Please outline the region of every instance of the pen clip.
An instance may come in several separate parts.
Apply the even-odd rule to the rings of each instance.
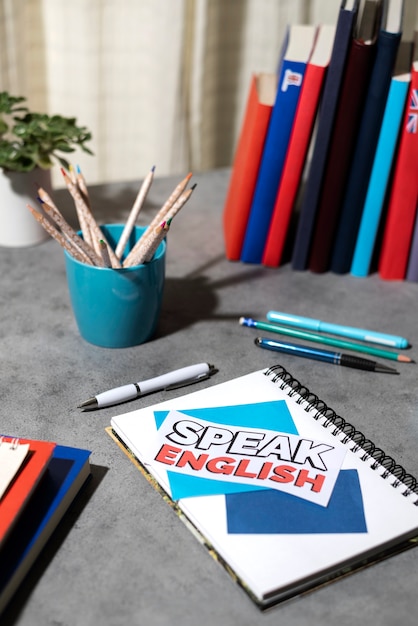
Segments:
[[[210,373],[205,373],[207,374],[202,374],[196,377],[194,377],[178,383],[174,383],[166,387],[165,386],[165,391],[173,390],[176,389],[184,387],[207,379],[210,378]]]

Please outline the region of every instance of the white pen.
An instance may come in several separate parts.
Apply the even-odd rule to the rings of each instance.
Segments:
[[[184,367],[162,375],[140,382],[124,385],[98,394],[82,403],[78,408],[91,409],[102,408],[131,400],[143,395],[165,389],[180,387],[206,379],[216,371],[213,365],[206,363],[200,363],[193,365]]]

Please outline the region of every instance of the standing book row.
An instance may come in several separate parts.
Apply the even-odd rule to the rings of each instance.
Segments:
[[[418,47],[411,42],[402,41],[403,0],[343,0],[335,25],[291,25],[288,29],[277,74],[253,74],[224,208],[224,234],[227,259],[276,267],[290,258],[293,269],[366,276],[377,267],[382,278],[418,280],[418,226],[415,222],[418,192]]]

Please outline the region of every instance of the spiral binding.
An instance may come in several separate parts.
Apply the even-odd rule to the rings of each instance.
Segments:
[[[280,388],[283,390],[287,389],[289,397],[297,396],[296,403],[304,406],[306,412],[316,411],[312,418],[321,422],[323,427],[329,429],[333,428],[331,435],[339,437],[344,445],[353,444],[351,451],[359,454],[362,461],[371,461],[370,468],[374,470],[382,468],[383,472],[380,476],[384,479],[394,478],[391,484],[394,488],[404,487],[403,496],[408,497],[414,494],[418,496],[418,480],[410,474],[390,456],[381,449],[376,447],[372,441],[366,438],[364,434],[340,416],[316,395],[303,385],[295,378],[281,365],[276,365],[269,368],[263,373],[275,383],[281,381]],[[418,507],[418,498],[412,503]]]

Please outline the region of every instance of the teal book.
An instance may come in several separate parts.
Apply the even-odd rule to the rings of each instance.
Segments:
[[[403,0],[388,0],[382,20],[380,33],[378,37],[376,57],[371,75],[364,108],[359,127],[356,142],[341,209],[340,218],[336,232],[330,265],[331,271],[340,274],[350,272],[365,200],[367,192],[387,99],[397,56],[402,33],[402,22]]]
[[[409,70],[412,62],[412,43],[406,43],[401,45],[400,51],[406,58],[401,60],[404,71],[396,71],[391,81],[380,133],[361,219],[350,272],[353,276],[364,277],[370,273],[373,256],[384,206],[397,146],[401,124],[411,77]]]
[[[0,615],[22,582],[86,480],[90,474],[90,451],[66,446],[57,445],[40,482],[0,550]]]
[[[317,30],[315,26],[305,25],[293,25],[289,27],[288,38],[288,44],[280,66],[277,94],[271,115],[248,220],[241,253],[241,260],[250,263],[261,263],[264,249],[274,208],[277,192],[280,182],[303,80],[305,72],[313,47]]]

